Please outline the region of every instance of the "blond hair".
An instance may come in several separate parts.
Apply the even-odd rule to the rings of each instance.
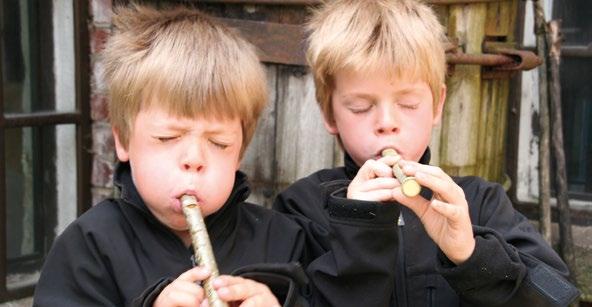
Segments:
[[[123,146],[127,147],[134,120],[142,108],[161,107],[173,116],[192,117],[239,118],[242,126],[243,140],[241,155],[249,143],[255,130],[258,118],[267,101],[266,84],[263,70],[253,47],[233,31],[217,23],[210,18],[196,10],[184,7],[169,8],[160,10],[138,4],[115,9],[114,20],[115,30],[103,53],[106,83],[110,97],[109,109],[110,121],[117,132]]]
[[[445,81],[446,66],[444,45],[445,39],[443,28],[432,10],[424,4],[411,0],[334,0],[326,3],[314,12],[307,26],[309,32],[307,58],[312,70],[316,87],[316,97],[324,116],[329,122],[333,122],[331,96],[334,89],[334,75],[341,71],[352,71],[358,73],[372,73],[383,69],[393,76],[409,78],[415,81],[425,81],[430,87],[434,100],[434,105],[439,102],[442,86]]]

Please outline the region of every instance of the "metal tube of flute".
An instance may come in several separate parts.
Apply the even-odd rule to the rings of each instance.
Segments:
[[[211,307],[228,307],[228,305],[219,298],[217,293],[214,289],[212,283],[214,278],[218,277],[219,273],[215,259],[202,213],[198,203],[195,197],[190,195],[183,195],[181,198],[182,209],[188,225],[194,251],[194,256],[197,263],[200,266],[209,268],[211,275],[203,281],[202,285],[210,306]]]
[[[421,190],[421,187],[416,180],[415,177],[405,175],[397,163],[392,167],[394,175],[400,183],[402,192],[405,196],[409,197],[413,197],[419,194]],[[398,153],[393,149],[389,148],[382,151],[382,157],[389,156],[398,156]]]

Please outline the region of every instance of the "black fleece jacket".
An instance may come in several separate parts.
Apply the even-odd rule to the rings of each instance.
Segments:
[[[274,209],[288,214],[304,228],[308,237],[332,237],[337,271],[358,271],[355,279],[349,280],[341,278],[342,283],[331,282],[337,272],[329,270],[312,272],[310,276],[315,289],[324,295],[328,305],[337,306],[565,306],[579,294],[578,290],[564,279],[569,275],[566,266],[558,256],[543,240],[537,231],[524,216],[515,210],[502,187],[475,177],[456,177],[452,179],[465,191],[476,241],[475,251],[465,263],[456,266],[446,257],[426,233],[422,224],[411,210],[395,203],[381,203],[346,199],[347,186],[360,169],[347,154],[344,167],[322,170],[298,181],[289,187],[276,198]],[[430,154],[428,148],[419,162],[429,163]],[[431,199],[432,192],[424,188],[421,196]],[[347,242],[344,249],[338,249],[339,242]]]
[[[46,260],[35,291],[34,306],[128,306],[133,305],[150,306],[164,287],[180,274],[192,267],[192,249],[185,246],[181,240],[154,217],[143,202],[132,181],[129,163],[123,163],[118,166],[115,181],[121,190],[121,198],[106,200],[96,205],[71,224],[56,240]],[[288,298],[285,305],[302,304],[301,290],[294,287],[306,283],[306,277],[295,261],[306,261],[304,234],[300,226],[278,213],[244,202],[249,193],[245,175],[237,171],[236,181],[231,194],[225,205],[217,212],[206,218],[206,223],[221,274],[238,274],[267,283],[281,301]]]

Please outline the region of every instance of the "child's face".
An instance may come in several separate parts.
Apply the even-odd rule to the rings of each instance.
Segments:
[[[332,102],[334,122],[325,121],[325,125],[329,132],[339,136],[345,149],[356,163],[360,167],[366,160],[379,158],[382,150],[386,148],[393,148],[406,160],[418,161],[421,157],[429,143],[433,126],[439,123],[445,95],[444,86],[441,95],[441,100],[434,111],[433,96],[427,83],[422,81],[412,82],[403,78],[389,77],[384,71],[371,74],[358,74],[351,72],[343,71],[335,75],[335,88],[332,94]]]
[[[200,204],[204,216],[214,213],[221,208],[230,195],[235,179],[235,172],[239,166],[239,158],[242,142],[242,129],[239,119],[220,120],[212,118],[183,118],[173,117],[163,110],[153,108],[140,111],[131,130],[127,150],[123,146],[114,132],[118,158],[122,161],[129,161],[135,186],[148,207],[157,219],[174,231],[183,231],[187,229],[179,198],[184,194],[195,195]]]

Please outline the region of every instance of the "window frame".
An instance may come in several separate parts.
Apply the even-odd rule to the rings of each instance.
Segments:
[[[90,68],[90,47],[87,21],[89,16],[87,4],[83,1],[73,1],[74,37],[75,110],[71,112],[47,111],[22,114],[4,114],[3,74],[0,74],[0,136],[0,187],[0,221],[6,225],[7,214],[6,193],[6,185],[5,152],[6,144],[3,136],[6,129],[15,128],[53,126],[61,124],[75,124],[75,147],[77,164],[76,173],[77,181],[76,185],[77,203],[76,207],[77,215],[81,214],[89,208],[91,200],[90,186],[92,134],[91,129],[89,94],[90,90],[89,74]],[[0,250],[4,251],[0,256],[0,303],[33,295],[35,285],[31,285],[8,290],[7,279],[7,227],[0,227]],[[55,234],[45,232],[43,254],[39,259],[42,260],[52,244]],[[0,20],[3,20],[4,12],[0,5]],[[3,67],[0,61],[0,72]],[[0,56],[2,56],[2,48],[0,48]],[[1,39],[0,44],[4,44]]]

